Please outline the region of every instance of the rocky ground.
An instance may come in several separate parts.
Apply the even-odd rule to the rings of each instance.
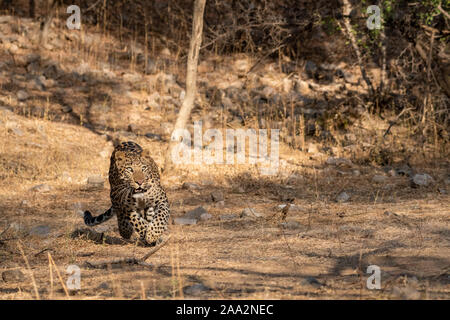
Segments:
[[[143,256],[152,249],[133,243],[124,243],[120,240],[115,219],[94,228],[95,234],[88,233],[82,224],[82,210],[89,209],[97,215],[110,207],[107,178],[110,152],[117,141],[132,140],[151,150],[156,162],[161,166],[171,130],[184,94],[183,69],[169,49],[147,58],[139,45],[118,43],[114,37],[91,30],[73,32],[56,25],[52,27],[47,44],[38,47],[38,24],[27,19],[0,15],[0,191],[0,297],[4,299],[33,298],[176,298],[359,299],[449,299],[450,233],[449,163],[444,150],[434,150],[432,145],[409,136],[409,128],[397,125],[388,130],[392,118],[380,119],[370,114],[354,95],[365,90],[358,71],[347,62],[305,62],[300,66],[288,60],[258,65],[247,56],[205,57],[199,67],[199,93],[192,120],[203,120],[203,128],[277,128],[281,129],[280,168],[275,176],[262,176],[254,165],[198,165],[180,166],[162,176],[172,208],[169,242],[142,264],[97,265],[102,261]],[[81,290],[64,290],[68,265],[79,265],[81,273]],[[368,265],[378,265],[381,270],[381,290],[368,290],[366,285]],[[50,269],[52,259],[62,277]],[[335,54],[346,55],[344,48]],[[330,126],[330,121],[343,126]]]

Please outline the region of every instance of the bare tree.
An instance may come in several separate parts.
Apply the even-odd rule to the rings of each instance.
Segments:
[[[199,53],[202,40],[203,24],[203,18],[206,0],[195,0],[194,5],[192,33],[190,41],[190,45],[187,64],[186,87],[186,94],[179,112],[174,128],[173,132],[185,128],[193,107],[197,89],[196,91],[197,70]],[[171,139],[165,158],[164,169],[165,171],[172,166],[171,155],[175,145],[181,141],[177,139]]]

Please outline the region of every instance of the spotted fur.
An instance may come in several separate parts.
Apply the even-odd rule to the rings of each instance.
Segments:
[[[143,150],[139,145],[133,142],[123,142],[115,148],[111,156],[109,175],[109,180],[111,188],[110,195],[112,206],[104,213],[94,218],[89,211],[85,211],[84,216],[85,224],[89,226],[95,226],[117,215],[120,236],[128,240],[135,231],[142,240],[150,244],[155,243],[167,229],[170,212],[168,200],[165,192],[160,183],[160,178],[157,165],[151,157],[148,152]]]

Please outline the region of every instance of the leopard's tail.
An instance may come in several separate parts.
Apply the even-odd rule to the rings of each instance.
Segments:
[[[84,214],[84,221],[87,226],[94,226],[102,223],[110,219],[114,216],[114,211],[111,206],[105,213],[98,215],[100,216],[93,217],[90,211],[85,211]]]

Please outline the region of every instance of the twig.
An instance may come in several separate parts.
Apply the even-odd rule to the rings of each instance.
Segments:
[[[389,132],[390,134],[390,129],[395,125],[396,125],[398,121],[403,114],[408,111],[413,110],[413,108],[406,108],[401,111],[399,115],[397,115],[396,119],[390,122],[390,124],[388,128],[385,133],[384,132],[383,139]]]
[[[29,272],[30,276],[32,280],[33,285],[36,297],[36,299],[40,300],[40,296],[39,293],[34,276],[33,272],[32,271],[28,260],[26,256],[20,243],[19,241],[18,243],[18,248],[25,262],[27,268]]]
[[[97,262],[90,262],[88,261],[85,263],[87,267],[92,268],[103,269],[110,265],[124,264],[139,265],[147,267],[153,266],[150,264],[145,262],[148,258],[159,250],[168,243],[171,237],[170,235],[159,244],[151,249],[148,253],[141,258],[137,258],[133,257],[117,259]]]
[[[47,252],[48,254],[49,263],[50,262],[52,263],[54,267],[58,277],[64,290],[67,297],[68,298],[70,299],[69,293],[67,288],[66,285],[65,285],[60,273],[56,264],[50,253],[51,252]]]
[[[437,7],[438,10],[448,19],[450,19],[450,15],[441,7],[441,5],[440,3]]]

